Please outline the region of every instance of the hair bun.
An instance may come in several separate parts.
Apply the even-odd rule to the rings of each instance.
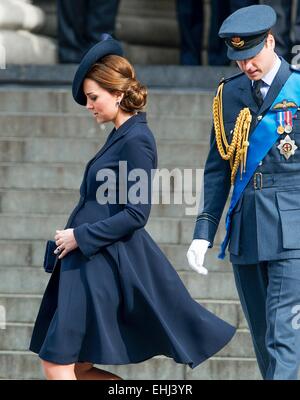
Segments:
[[[131,78],[129,82],[128,87],[120,104],[120,108],[125,111],[128,112],[138,111],[142,109],[146,105],[147,97],[147,88],[143,85],[136,79],[135,78]]]

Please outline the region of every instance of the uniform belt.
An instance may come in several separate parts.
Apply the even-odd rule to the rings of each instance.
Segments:
[[[282,187],[294,185],[300,185],[300,172],[295,173],[273,174],[264,174],[260,172],[256,172],[253,176],[248,184],[246,188],[250,189],[259,190],[270,187]]]

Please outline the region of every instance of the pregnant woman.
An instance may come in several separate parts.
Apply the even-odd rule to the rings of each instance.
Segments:
[[[193,369],[224,347],[235,333],[235,328],[208,311],[192,298],[173,267],[144,228],[151,210],[151,171],[157,168],[157,156],[155,139],[147,124],[145,113],[141,111],[146,104],[147,90],[137,81],[133,67],[122,55],[120,44],[108,35],[104,35],[103,40],[88,51],[78,68],[73,83],[73,95],[76,102],[88,108],[98,123],[112,122],[114,126],[104,145],[87,164],[80,190],[80,201],[71,214],[64,230],[56,231],[55,239],[59,258],[46,288],[31,338],[30,349],[40,356],[46,379],[123,379],[116,375],[94,367],[93,364],[109,365],[138,363],[157,355],[164,355]],[[134,201],[132,194],[137,182],[127,175],[142,171],[148,179],[141,179],[141,192],[147,193],[145,201]],[[103,172],[110,177],[115,176],[115,185],[108,185],[108,179],[103,179]],[[120,162],[126,165],[125,173],[120,173]],[[108,190],[101,191],[105,184]],[[123,190],[118,188],[126,188],[126,197]]]

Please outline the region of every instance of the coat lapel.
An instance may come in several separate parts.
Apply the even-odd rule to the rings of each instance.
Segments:
[[[89,167],[90,163],[102,156],[104,153],[106,151],[116,142],[120,140],[121,138],[125,136],[132,126],[139,122],[146,122],[146,113],[142,112],[141,112],[136,115],[133,116],[123,123],[117,130],[113,129],[111,133],[109,135],[104,145],[99,151],[92,159],[88,164]]]
[[[88,170],[91,164],[100,157],[116,142],[126,135],[126,134],[132,126],[139,122],[146,122],[146,112],[139,112],[138,114],[133,116],[120,126],[116,131],[115,127],[110,133],[105,143],[101,149],[97,152],[93,158],[89,160],[86,166],[82,182],[80,189],[80,191],[83,195],[86,191],[86,178]]]
[[[257,114],[258,110],[258,106],[255,101],[252,94],[251,80],[248,79],[246,75],[245,75],[243,81],[242,79],[241,84],[239,88],[241,93],[241,97],[242,101],[245,105],[245,107],[248,107],[253,113]]]
[[[281,59],[281,65],[278,72],[275,77],[264,100],[264,101],[259,110],[259,114],[263,114],[267,109],[269,109],[272,104],[278,95],[280,91],[291,74],[292,73],[289,65],[285,60]]]

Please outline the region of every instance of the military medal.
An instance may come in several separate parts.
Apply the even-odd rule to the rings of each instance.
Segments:
[[[287,133],[286,137],[280,141],[280,143],[277,147],[282,155],[288,160],[291,156],[295,154],[295,152],[298,148],[295,143],[295,139],[293,141],[289,135],[293,130],[293,114],[297,113],[298,105],[293,101],[283,100],[273,106],[272,111],[276,111],[276,115],[277,125],[278,125],[277,130],[278,134]]]
[[[288,134],[292,132],[293,128],[292,116],[292,112],[291,111],[287,111],[283,114],[285,114],[285,132]]]
[[[278,134],[283,134],[285,132],[284,121],[284,112],[280,112],[279,110],[276,115],[278,126],[277,130]]]
[[[297,104],[293,101],[285,100],[280,101],[282,102],[276,103],[271,110],[276,112],[276,118],[278,127],[277,128],[277,133],[281,135],[281,134],[285,133],[289,134],[292,132],[293,128],[293,112],[295,113],[296,112],[298,108]]]
[[[290,125],[286,125],[284,129],[285,133],[287,133],[288,134],[292,132],[292,126]]]
[[[276,147],[280,150],[280,154],[281,154],[287,159],[289,159],[291,155],[294,155],[298,147],[295,144],[295,140],[292,140],[288,134],[283,140],[280,140],[280,144]]]

